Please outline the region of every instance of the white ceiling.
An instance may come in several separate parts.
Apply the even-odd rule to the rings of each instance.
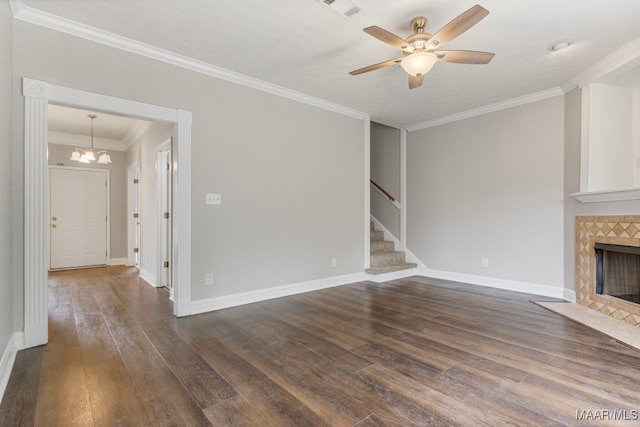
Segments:
[[[13,0],[14,9],[25,6],[176,53],[370,114],[373,120],[399,127],[406,127],[491,104],[559,87],[568,88],[573,77],[617,48],[640,36],[640,0],[480,0],[480,4],[491,12],[487,17],[458,38],[445,45],[445,49],[468,49],[494,52],[496,56],[489,65],[465,65],[440,62],[427,75],[421,88],[408,90],[406,73],[397,65],[358,76],[349,76],[348,71],[400,56],[399,51],[364,33],[361,28],[377,25],[403,37],[410,35],[409,20],[422,14],[428,18],[427,31],[433,33],[459,14],[475,4],[475,0],[356,0],[363,7],[359,13],[348,19],[337,15],[318,0],[89,0]],[[568,50],[551,53],[546,47],[559,40],[570,40],[573,44]]]

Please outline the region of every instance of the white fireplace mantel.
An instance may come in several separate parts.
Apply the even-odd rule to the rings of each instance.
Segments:
[[[572,193],[571,195],[581,202],[583,203],[604,202],[636,200],[640,200],[640,188],[630,188],[628,189],[614,190]]]

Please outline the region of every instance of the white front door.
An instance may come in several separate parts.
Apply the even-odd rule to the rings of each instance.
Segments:
[[[67,168],[52,168],[50,170],[50,268],[55,269],[107,265],[107,197],[108,183],[106,170],[86,170]]]

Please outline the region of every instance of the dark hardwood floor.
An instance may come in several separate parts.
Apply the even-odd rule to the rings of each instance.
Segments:
[[[49,345],[19,351],[0,410],[0,426],[143,426],[156,425],[193,426],[202,425],[285,426],[536,425],[600,425],[613,418],[602,411],[614,411],[624,425],[637,425],[640,406],[640,353],[530,302],[549,298],[417,277],[380,284],[365,282],[178,319],[174,317],[166,290],[153,289],[138,279],[135,268],[111,267],[51,273],[49,292]]]

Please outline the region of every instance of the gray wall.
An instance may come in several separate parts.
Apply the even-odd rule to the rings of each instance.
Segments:
[[[407,247],[430,269],[557,287],[563,287],[564,233],[563,199],[564,195],[564,96],[559,96],[541,101],[409,133],[407,139]],[[488,269],[481,266],[482,257],[489,260]]]
[[[14,90],[17,97],[14,112],[20,124],[23,118],[20,78],[24,76],[70,87],[155,104],[193,111],[192,144],[192,296],[195,300],[257,290],[275,286],[362,272],[364,265],[364,195],[362,190],[364,173],[364,125],[363,121],[224,81],[19,21],[14,23],[15,69]],[[206,192],[222,193],[222,206],[205,206],[203,197]],[[205,272],[214,272],[214,286],[204,286]],[[22,129],[16,129],[15,148],[21,149]],[[337,267],[331,268],[331,258],[337,258]]]
[[[12,126],[12,102],[13,98],[12,85],[12,17],[9,2],[0,2],[0,123],[4,123],[0,128],[0,150],[2,154],[0,158],[0,295],[3,295],[0,299],[0,358],[3,353],[13,332],[20,329],[13,323],[13,302],[14,288],[13,265],[16,265],[13,257],[14,249],[12,245],[13,236],[12,217],[13,213],[12,192]]]
[[[400,130],[377,123],[371,122],[370,152],[371,162],[371,168],[370,172],[371,178],[400,203],[401,199],[401,139]],[[401,219],[401,212],[383,195],[371,187],[371,199],[370,204],[371,214],[387,228],[396,238],[400,239]]]
[[[91,169],[108,169],[110,172],[110,259],[126,258],[126,176],[125,153],[118,151],[109,150],[109,154],[112,160],[112,164],[104,165],[96,163],[84,164],[69,160],[71,153],[75,147],[61,144],[49,144],[48,149],[48,165],[59,165],[71,167],[81,167]]]

